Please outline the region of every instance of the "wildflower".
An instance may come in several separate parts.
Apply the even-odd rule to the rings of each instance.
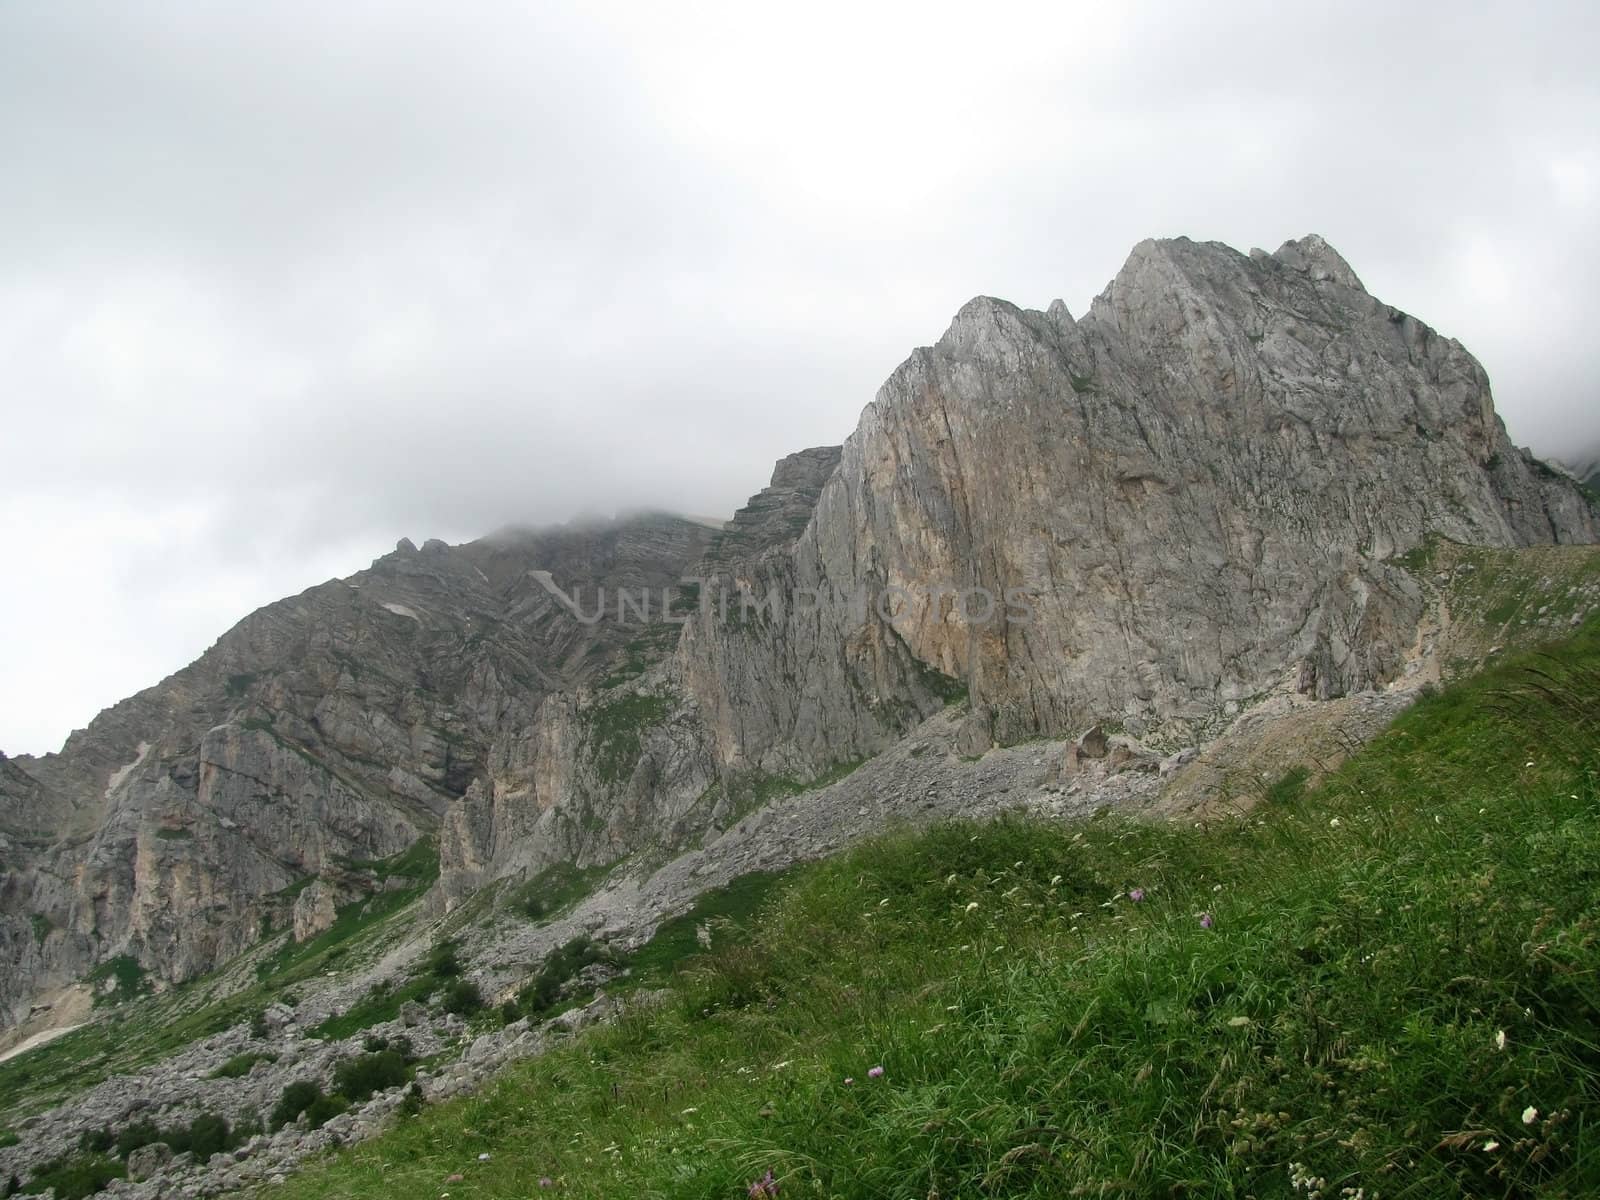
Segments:
[[[1212,929],[1214,922],[1212,915],[1207,911],[1199,915],[1199,925],[1204,929]]]
[[[752,1200],[764,1200],[778,1196],[779,1186],[773,1175],[773,1172],[769,1169],[762,1178],[752,1182],[749,1186],[747,1194]]]
[[[1506,1050],[1507,1040],[1507,1036],[1504,1030],[1502,1029],[1496,1032],[1495,1043],[1497,1050],[1502,1051]]]
[[[845,1077],[843,1081],[845,1086],[853,1086],[855,1082],[854,1077]]]
[[[1526,1125],[1531,1125],[1538,1119],[1538,1109],[1531,1105],[1525,1108],[1521,1116],[1522,1123]]]
[[[1490,1140],[1485,1142],[1483,1148],[1484,1152],[1492,1153],[1499,1148],[1499,1142],[1495,1140]]]
[[[875,1065],[868,1070],[868,1077],[874,1079],[881,1078],[885,1073],[884,1068],[880,1065]]]
[[[491,1160],[491,1154],[487,1152],[483,1152],[477,1156],[479,1162],[487,1162]]]
[[[1341,825],[1341,820],[1337,817],[1333,817],[1329,823],[1330,827],[1337,828]]]
[[[967,904],[964,910],[965,913],[970,913],[976,910],[979,906],[978,901],[972,901]]]
[[[1128,892],[1128,898],[1134,902],[1142,902],[1145,897],[1144,889],[1139,887],[1135,887]]]
[[[538,1187],[542,1189],[548,1189],[554,1186],[554,1180],[548,1176],[541,1176],[538,1181]]]

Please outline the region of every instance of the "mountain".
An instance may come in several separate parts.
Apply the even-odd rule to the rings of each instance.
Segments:
[[[1440,540],[1494,548],[1595,543],[1600,516],[1575,483],[1509,442],[1481,366],[1457,343],[1369,295],[1339,254],[1314,235],[1268,253],[1184,240],[1142,242],[1083,318],[980,297],[889,377],[843,446],[809,449],[779,462],[770,485],[720,530],[665,514],[504,533],[462,546],[406,543],[350,579],[329,582],[251,614],[187,669],[103,713],[54,755],[0,760],[0,1007],[7,1025],[79,991],[191,980],[289,928],[302,941],[389,883],[379,862],[436,839],[441,873],[429,911],[457,913],[488,884],[635,859],[645,865],[702,843],[769,801],[880,755],[948,705],[962,756],[1099,725],[1156,754],[1202,744],[1269,696],[1325,702],[1399,679],[1430,615],[1414,557]]]
[[[394,855],[434,832],[453,803],[482,772],[496,731],[526,723],[544,695],[587,685],[625,661],[627,629],[575,622],[530,571],[545,572],[566,591],[670,586],[703,553],[716,531],[675,516],[645,515],[610,523],[505,532],[459,547],[405,541],[366,570],[260,609],[227,632],[196,663],[101,714],[56,754],[0,761],[0,953],[8,968],[0,977],[0,1002],[9,1024],[113,956],[130,955],[156,979],[172,983],[205,971],[278,928],[316,926],[317,912],[375,882],[348,865]]]
[[[1588,451],[1560,464],[1576,479],[1589,489],[1592,494],[1600,495],[1600,446],[1595,446]]]

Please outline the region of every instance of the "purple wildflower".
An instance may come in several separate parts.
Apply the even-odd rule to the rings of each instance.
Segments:
[[[547,1189],[554,1186],[554,1180],[548,1176],[541,1176],[538,1181],[538,1187],[542,1189]]]
[[[874,1079],[881,1078],[884,1074],[884,1068],[880,1065],[875,1065],[868,1070],[868,1077]]]
[[[1128,898],[1134,902],[1141,902],[1145,897],[1145,893],[1142,888],[1136,887],[1129,891]]]
[[[768,1169],[763,1177],[750,1183],[747,1193],[750,1200],[769,1200],[778,1196],[779,1190],[779,1184],[775,1179],[772,1171]]]
[[[1214,923],[1213,916],[1208,912],[1200,914],[1199,921],[1200,926],[1204,929],[1211,929]]]

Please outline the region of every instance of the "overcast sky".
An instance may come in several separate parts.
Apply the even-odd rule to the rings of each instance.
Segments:
[[[883,378],[975,293],[1041,308],[1058,296],[1080,315],[1141,237],[1182,235],[1266,248],[1315,230],[1338,246],[1374,293],[1461,339],[1487,366],[1514,439],[1557,454],[1597,435],[1600,119],[1595,5],[1316,5],[1293,17],[1283,3],[978,5],[764,4],[244,4],[6,0],[0,7],[0,521],[6,564],[0,595],[0,750],[43,753],[103,707],[181,666],[254,606],[366,565],[403,535],[464,540],[498,527],[644,504],[724,516],[761,485],[782,452],[844,439]]]

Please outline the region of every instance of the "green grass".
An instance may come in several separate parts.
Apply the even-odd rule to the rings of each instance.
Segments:
[[[363,997],[344,1012],[330,1017],[306,1032],[309,1037],[327,1039],[342,1039],[378,1024],[397,1019],[401,1006],[410,1001],[422,1003],[456,979],[463,971],[453,942],[444,942],[434,947],[410,979],[398,984],[385,980],[377,984]]]
[[[751,872],[700,895],[688,911],[662,923],[646,943],[626,958],[625,964],[631,972],[630,985],[658,986],[668,981],[680,964],[699,954],[698,931],[703,924],[711,930],[714,943],[729,934],[739,936],[748,930],[755,916],[775,893],[785,874],[771,872]]]
[[[214,1079],[223,1078],[238,1078],[247,1076],[258,1062],[277,1062],[277,1055],[265,1052],[244,1052],[230,1058],[212,1072],[210,1077]]]
[[[580,868],[567,863],[560,863],[545,869],[507,893],[504,900],[504,906],[534,921],[546,921],[561,914],[592,891],[596,883],[610,872],[611,866]]]
[[[341,864],[354,869],[371,873],[380,884],[394,877],[408,879],[414,884],[429,885],[438,879],[440,869],[438,853],[434,842],[428,838],[420,838],[407,849],[388,858],[371,860],[343,859]]]
[[[370,870],[382,881],[392,876],[408,879],[410,886],[376,893],[340,908],[330,928],[300,944],[286,933],[278,950],[257,962],[256,977],[275,990],[312,974],[311,963],[319,971],[340,958],[366,931],[407,906],[425,892],[439,874],[437,847],[426,837],[388,861],[352,862],[348,865]]]
[[[293,1176],[274,1195],[295,1198],[436,1194],[453,1171],[452,1200],[526,1196],[547,1175],[571,1196],[739,1197],[769,1169],[787,1196],[909,1198],[974,1196],[1303,1197],[1290,1173],[1324,1180],[1320,1195],[1578,1197],[1600,1193],[1600,625],[1593,622],[1556,657],[1524,657],[1424,700],[1314,789],[1294,779],[1253,810],[1187,829],[1104,818],[1069,827],[1015,819],[888,836],[774,882],[748,884],[743,920],[695,954],[692,915],[663,930],[652,975],[672,982],[667,998],[514,1068],[481,1095],[440,1106]]]

